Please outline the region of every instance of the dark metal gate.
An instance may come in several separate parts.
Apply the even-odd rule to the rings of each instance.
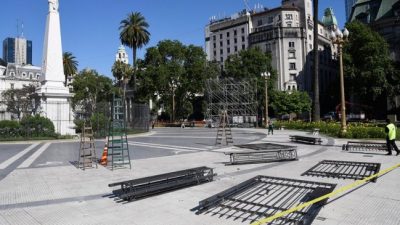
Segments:
[[[254,221],[271,216],[279,212],[287,210],[302,203],[309,201],[329,193],[333,191],[337,184],[333,184],[275,177],[257,176],[242,183],[210,197],[199,202],[198,206],[192,210],[199,214],[205,213],[213,216],[224,217],[236,220],[240,219],[243,221]],[[318,213],[322,205],[326,203],[327,199],[325,200],[292,213],[276,220],[269,224],[284,224],[286,225],[311,224]]]
[[[365,178],[375,174],[379,172],[380,168],[380,163],[359,162],[349,161],[340,161],[324,160],[319,163],[302,174],[302,176],[312,176],[334,178],[353,179],[357,180],[361,180]],[[376,178],[371,181],[376,182]]]

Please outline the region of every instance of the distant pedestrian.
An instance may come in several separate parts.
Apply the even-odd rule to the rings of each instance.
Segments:
[[[268,122],[268,135],[271,133],[273,136],[273,132],[274,126],[271,120]]]
[[[152,121],[152,129],[154,129],[155,123],[155,121]]]
[[[386,119],[386,124],[387,122],[385,129],[386,136],[387,148],[388,152],[387,155],[391,155],[392,153],[392,147],[393,147],[397,154],[395,155],[399,155],[400,153],[400,152],[395,142],[396,136],[396,126],[392,123],[391,123],[390,119]]]

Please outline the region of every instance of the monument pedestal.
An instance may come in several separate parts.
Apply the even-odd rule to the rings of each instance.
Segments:
[[[55,132],[56,132],[62,135],[75,135],[75,130],[73,120],[74,118],[69,99],[74,95],[69,92],[68,88],[64,87],[51,86],[46,83],[46,84],[37,89],[36,92],[40,98],[40,102],[41,114],[46,117],[50,119],[53,123],[55,128]]]

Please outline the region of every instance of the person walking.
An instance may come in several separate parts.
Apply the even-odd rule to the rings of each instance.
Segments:
[[[274,127],[272,122],[271,119],[268,123],[268,135],[271,133],[273,136],[273,129]]]
[[[386,119],[386,122],[387,124],[385,128],[386,137],[387,147],[388,152],[387,155],[392,155],[392,146],[396,152],[396,156],[400,154],[400,152],[395,142],[396,136],[396,126],[392,123],[391,123],[390,119]]]

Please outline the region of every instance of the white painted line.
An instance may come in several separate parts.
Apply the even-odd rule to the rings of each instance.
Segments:
[[[20,168],[27,168],[32,165],[32,164],[45,150],[49,147],[51,143],[46,143],[27,159],[17,167]]]
[[[167,145],[157,144],[151,143],[139,142],[135,142],[131,141],[128,143],[135,145],[135,144],[144,146],[155,147],[163,147],[172,148],[180,150],[190,150],[203,151],[208,149],[203,148],[187,147],[183,146]]]
[[[41,143],[36,143],[31,145],[22,151],[10,158],[4,162],[0,164],[0,169],[4,169],[6,168],[17,160],[24,155],[40,144]]]

